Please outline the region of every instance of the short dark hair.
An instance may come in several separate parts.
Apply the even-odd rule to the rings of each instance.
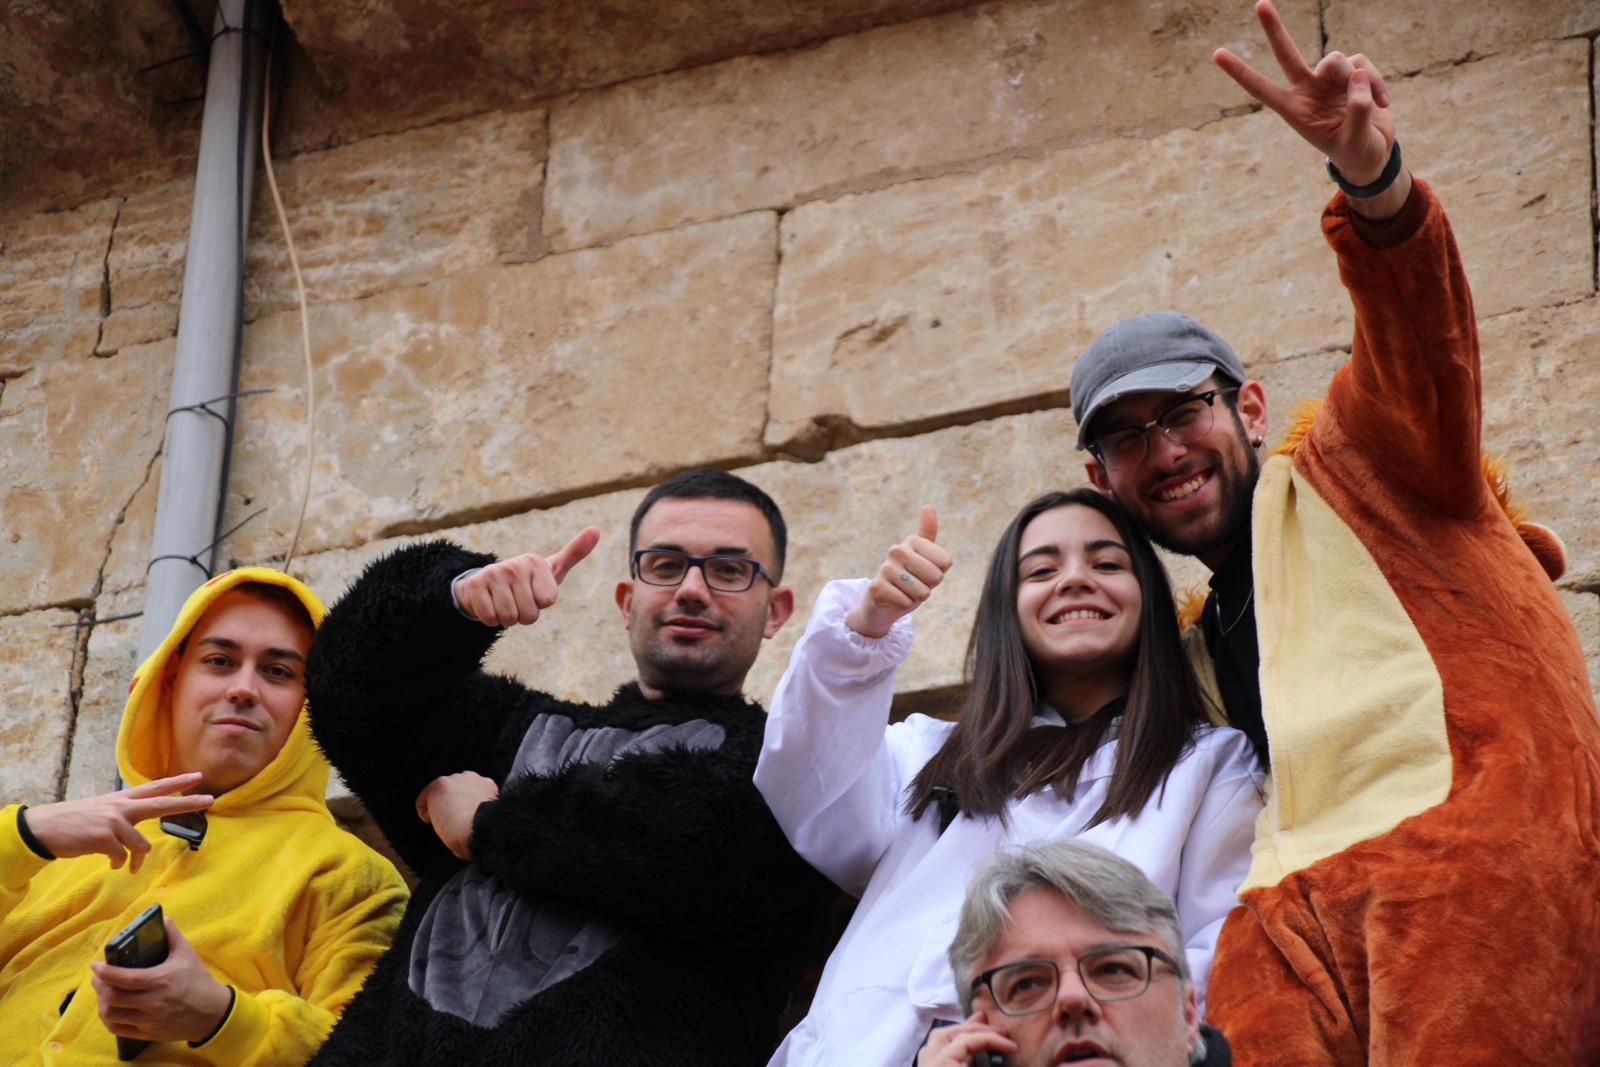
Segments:
[[[304,628],[311,634],[314,642],[317,627],[308,608],[292,591],[283,586],[269,582],[251,580],[239,583],[222,593],[239,592],[259,600],[269,602],[282,608],[296,623]],[[186,652],[192,628],[176,644],[176,653],[180,656]]]
[[[781,579],[786,559],[787,528],[777,504],[761,489],[749,482],[728,472],[711,468],[698,468],[680,473],[653,487],[642,500],[633,514],[630,526],[629,554],[637,547],[638,532],[644,516],[657,501],[664,499],[722,499],[746,502],[756,507],[767,521],[774,545],[774,579]]]
[[[258,581],[246,581],[240,583],[231,590],[244,593],[258,599],[280,606],[298,623],[314,635],[316,631],[316,626],[307,607],[290,589],[274,583]]]

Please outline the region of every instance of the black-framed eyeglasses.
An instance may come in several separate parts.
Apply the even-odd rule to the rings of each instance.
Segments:
[[[1217,397],[1239,392],[1238,387],[1215,389],[1181,399],[1161,411],[1156,418],[1141,425],[1122,428],[1097,437],[1087,447],[1109,470],[1124,470],[1137,466],[1147,455],[1149,428],[1156,427],[1175,443],[1186,444],[1198,440],[1211,430],[1214,424],[1214,403]]]
[[[742,592],[751,588],[759,575],[775,587],[777,583],[756,560],[740,556],[729,555],[695,556],[669,549],[647,548],[634,550],[632,557],[632,570],[635,578],[650,585],[670,587],[680,586],[691,568],[699,568],[709,589],[721,592]]]
[[[1177,961],[1161,950],[1144,945],[1115,945],[1089,951],[1078,958],[1075,968],[1089,996],[1100,1002],[1113,1002],[1137,998],[1149,988],[1156,960],[1162,962],[1176,974],[1183,974]],[[979,974],[970,988],[974,998],[980,988],[988,987],[991,998],[1002,1013],[1014,1016],[1032,1015],[1046,1010],[1057,1000],[1061,971],[1053,960],[1029,959],[999,966]]]

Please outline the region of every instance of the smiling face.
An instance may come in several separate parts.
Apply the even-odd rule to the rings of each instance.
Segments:
[[[792,592],[758,575],[752,587],[740,592],[711,591],[700,568],[690,568],[678,586],[655,586],[633,578],[618,584],[615,597],[625,619],[642,691],[653,698],[665,692],[737,695],[764,639],[773,635],[794,610]],[[739,500],[667,497],[656,501],[640,520],[636,547],[668,549],[694,556],[729,555],[755,559],[769,575],[776,570],[773,537],[765,517],[755,505]]]
[[[1219,396],[1211,430],[1197,441],[1180,444],[1154,428],[1147,430],[1147,452],[1141,461],[1126,470],[1108,470],[1092,457],[1088,462],[1088,475],[1095,485],[1114,496],[1155,543],[1175,552],[1195,556],[1214,569],[1249,532],[1251,500],[1260,466],[1250,441],[1266,432],[1265,395],[1259,383],[1249,380],[1240,387],[1231,407]],[[1144,425],[1183,398],[1179,393],[1135,393],[1110,403],[1092,418],[1095,437],[1126,427]],[[1227,385],[1214,378],[1193,390],[1196,394]]]
[[[1017,614],[1021,638],[1046,699],[1064,715],[1076,719],[1093,713],[1106,701],[1126,691],[1131,663],[1138,645],[1142,592],[1132,569],[1130,553],[1115,525],[1102,513],[1083,505],[1068,505],[1041,512],[1022,531],[1018,545]]]
[[[1100,1003],[1087,994],[1076,969],[1077,959],[1088,951],[1114,945],[1148,945],[1170,954],[1180,950],[1153,933],[1105,930],[1053,890],[1035,887],[1020,892],[1009,904],[1010,921],[993,950],[977,964],[977,973],[1025,959],[1054,960],[1061,974],[1056,998],[1045,1011],[1025,1016],[1008,1016],[997,1010],[986,987],[978,992],[973,1007],[984,1008],[990,1024],[1019,1044],[1019,1053],[1005,1057],[1013,1067],[1050,1067],[1067,1062],[1091,1067],[1184,1067],[1194,1046],[1199,1020],[1194,989],[1161,962],[1154,965],[1149,986],[1138,998]]]
[[[204,776],[199,790],[216,796],[250,780],[278,754],[298,718],[305,699],[305,661],[313,633],[284,607],[235,589],[219,597],[190,632],[181,651],[170,660],[165,681],[170,693],[172,752],[168,774],[199,770]]]

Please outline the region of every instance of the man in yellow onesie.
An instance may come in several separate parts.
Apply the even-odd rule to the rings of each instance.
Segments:
[[[329,767],[313,744],[303,712],[305,659],[325,609],[307,587],[278,570],[243,568],[218,576],[190,596],[170,634],[135,674],[117,742],[118,766],[129,788],[104,795],[30,807],[0,808],[0,1061],[8,1065],[118,1063],[118,1036],[153,1042],[137,1056],[145,1064],[301,1064],[315,1051],[391,939],[407,894],[394,866],[336,826],[323,800]],[[142,970],[105,964],[105,941],[155,902],[163,906],[169,953],[165,962]],[[158,830],[156,819],[195,812],[189,840]]]

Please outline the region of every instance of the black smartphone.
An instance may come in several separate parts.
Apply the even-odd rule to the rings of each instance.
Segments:
[[[153,904],[116,933],[107,943],[105,951],[107,962],[115,966],[141,968],[154,966],[164,961],[168,954],[168,944],[165,932],[163,911],[160,904]],[[117,1039],[118,1059],[124,1061],[135,1059],[151,1042],[118,1035]]]
[[[1004,1057],[997,1053],[992,1053],[986,1050],[978,1050],[972,1060],[972,1067],[1004,1067]]]

